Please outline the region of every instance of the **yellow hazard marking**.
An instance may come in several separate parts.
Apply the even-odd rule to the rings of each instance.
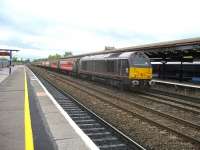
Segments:
[[[33,139],[32,129],[31,122],[30,109],[29,102],[28,91],[27,82],[26,71],[25,73],[25,96],[24,115],[25,121],[24,119],[25,127],[25,150],[34,150]]]
[[[132,67],[130,68],[129,69],[129,79],[151,79],[152,77],[152,68],[140,68]]]

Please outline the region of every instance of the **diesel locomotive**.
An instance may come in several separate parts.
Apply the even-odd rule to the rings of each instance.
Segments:
[[[68,75],[76,76],[82,78],[88,78],[92,80],[100,80],[104,82],[114,86],[127,87],[133,86],[133,87],[137,86],[144,87],[151,85],[152,73],[152,68],[149,57],[142,52],[137,51],[131,52],[112,53],[95,55],[80,57],[74,57],[59,59],[60,60],[49,61],[37,62],[37,65],[43,67],[48,68],[52,70],[58,71]]]

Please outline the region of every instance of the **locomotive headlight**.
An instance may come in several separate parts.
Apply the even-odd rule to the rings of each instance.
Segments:
[[[132,83],[133,86],[138,85],[139,85],[139,81],[135,80],[133,80]]]

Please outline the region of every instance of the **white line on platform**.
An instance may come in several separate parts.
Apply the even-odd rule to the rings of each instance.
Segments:
[[[155,82],[168,84],[181,86],[188,87],[196,88],[200,88],[200,86],[197,85],[193,85],[181,83],[173,82],[160,80],[154,79],[151,81]]]
[[[99,150],[99,149],[91,139],[80,129],[77,125],[63,109],[57,102],[54,98],[48,91],[45,87],[37,77],[30,69],[26,67],[29,71],[30,70],[37,80],[38,82],[46,93],[47,95],[58,109],[65,118],[73,128],[78,135],[80,136],[83,141],[88,147],[89,149],[94,150]]]

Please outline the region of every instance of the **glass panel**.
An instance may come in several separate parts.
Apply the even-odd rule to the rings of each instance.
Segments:
[[[149,60],[143,55],[141,54],[136,54],[134,57],[133,61],[133,65],[135,65],[138,66],[136,65],[143,66],[149,66],[150,64]]]

